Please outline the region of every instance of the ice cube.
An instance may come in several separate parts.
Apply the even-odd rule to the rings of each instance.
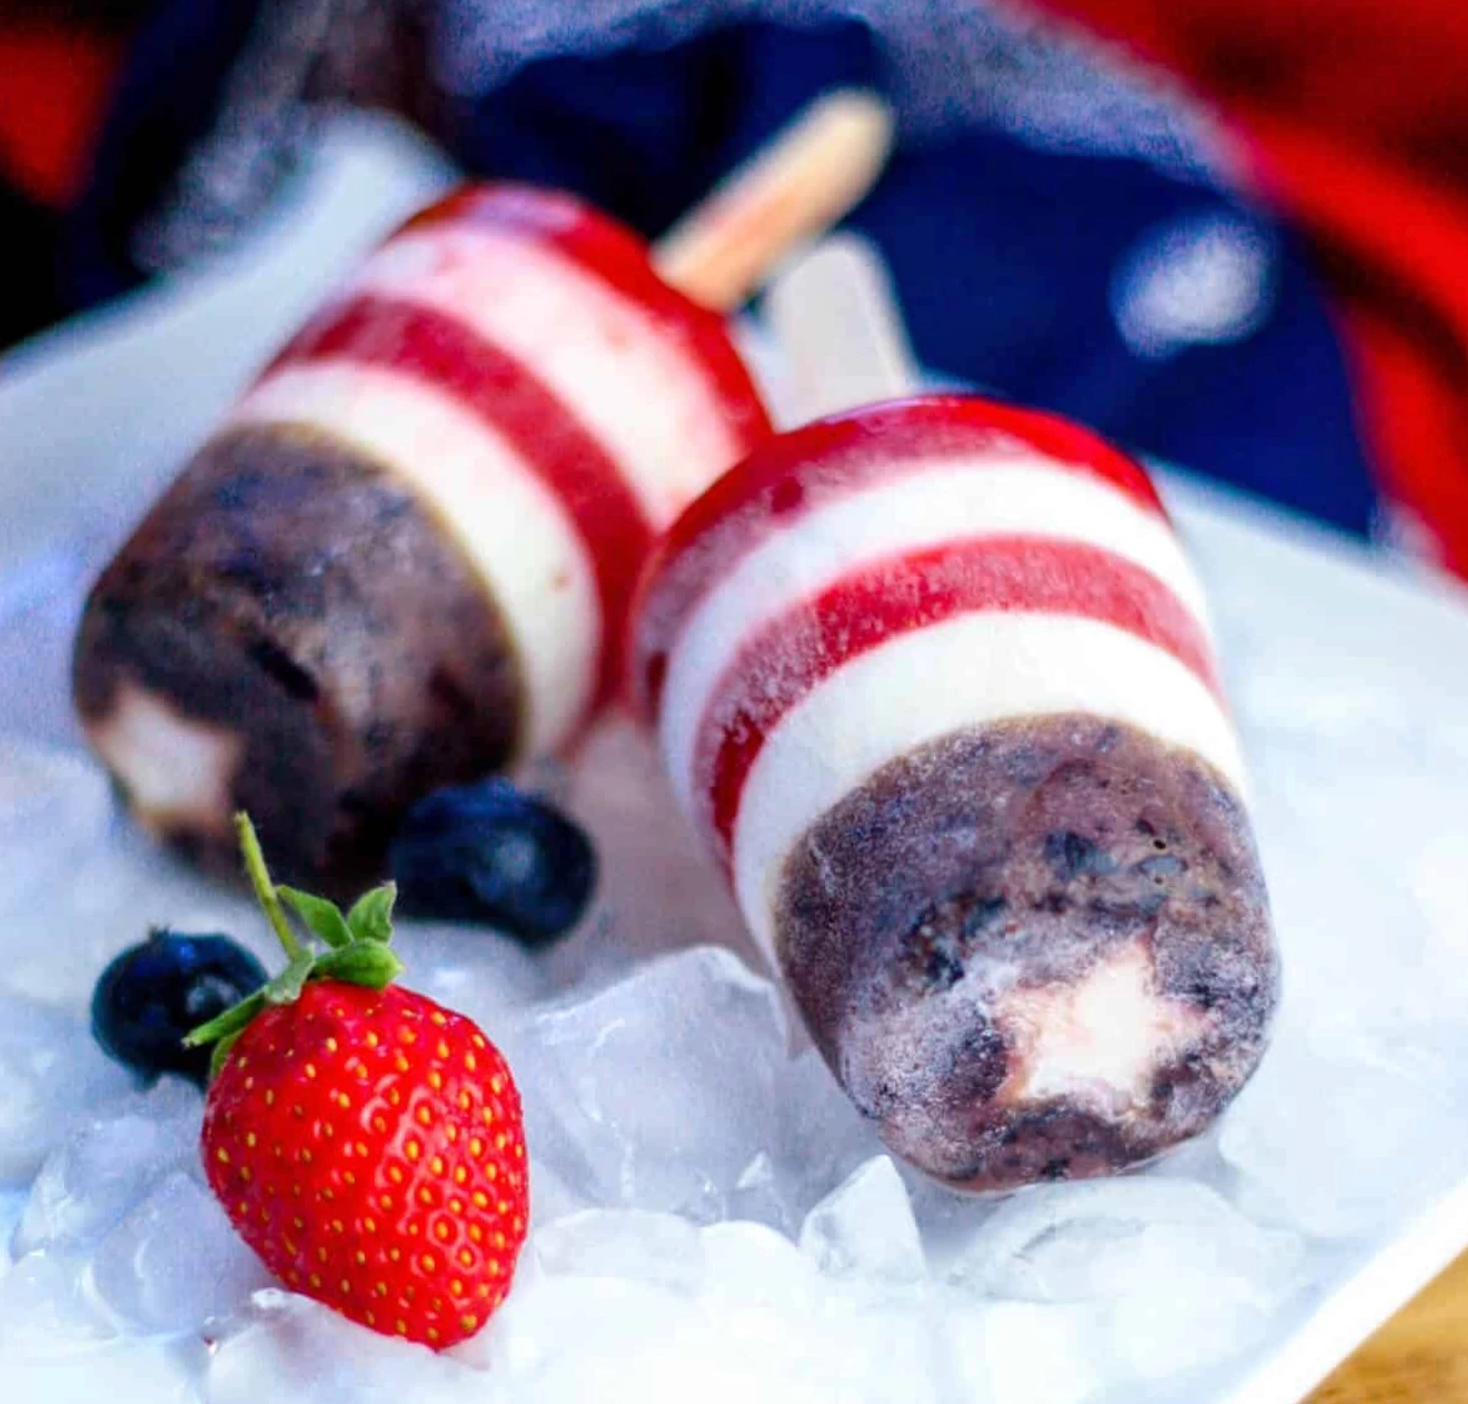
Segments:
[[[706,1289],[712,1302],[746,1309],[766,1307],[790,1319],[800,1320],[811,1316],[812,1304],[823,1290],[814,1263],[786,1236],[762,1224],[744,1221],[728,1221],[703,1227],[701,1234]]]
[[[825,1293],[800,1334],[810,1339],[787,1342],[808,1381],[803,1399],[858,1399],[876,1404],[897,1399],[906,1404],[935,1404],[940,1395],[938,1363],[940,1339],[935,1327],[930,1296],[923,1284],[896,1291],[889,1285],[874,1286],[871,1278],[823,1278]]]
[[[489,1382],[464,1365],[419,1346],[362,1328],[317,1302],[277,1289],[257,1291],[247,1308],[222,1337],[209,1362],[200,1393],[206,1404],[258,1404],[262,1401],[308,1401],[317,1404],[467,1404],[472,1401],[489,1404],[502,1398]]]
[[[1390,1228],[1406,1212],[1448,1189],[1468,1167],[1468,1125],[1463,1118],[1462,1060],[1443,1056],[1461,1037],[1460,1031],[1428,1028],[1420,1029],[1412,1046],[1393,1046],[1358,1036],[1350,1059],[1327,1056],[1310,1036],[1294,1029],[1283,1029],[1257,1075],[1240,1096],[1221,1128],[1220,1151],[1241,1175],[1239,1203],[1257,1217],[1278,1219],[1325,1238],[1365,1237]]]
[[[102,1397],[128,1404],[191,1404],[195,1398],[177,1345],[163,1340],[123,1336],[87,1291],[74,1262],[40,1252],[22,1257],[7,1274],[0,1275],[0,1361],[4,1361],[0,1395],[16,1404],[79,1404]]]
[[[403,983],[474,1020],[498,1047],[506,1029],[528,1005],[546,993],[547,976],[527,950],[511,938],[487,929],[455,924],[406,921],[399,924],[395,944],[407,968]]]
[[[769,1152],[760,1150],[744,1168],[725,1202],[729,1219],[754,1221],[787,1232],[791,1227],[793,1218],[773,1160]]]
[[[530,1194],[530,1223],[533,1230],[591,1206],[585,1198],[572,1190],[561,1177],[552,1164],[532,1156],[528,1179]]]
[[[132,1090],[130,1075],[99,1051],[84,1020],[0,988],[0,1185],[28,1182],[52,1147],[64,1139],[73,1127],[92,1110]]]
[[[873,1157],[809,1213],[800,1232],[800,1248],[822,1272],[835,1276],[864,1278],[874,1282],[899,1286],[919,1282],[926,1274],[923,1249],[905,1185],[888,1156]]]
[[[123,1099],[77,1129],[48,1156],[34,1182],[16,1238],[18,1253],[41,1248],[73,1248],[108,1229],[142,1198],[151,1184],[170,1170],[197,1167],[202,1098],[194,1088],[180,1079],[164,1078],[150,1092]]]
[[[704,1348],[706,1334],[696,1304],[686,1296],[649,1282],[609,1276],[578,1276],[530,1272],[521,1279],[482,1333],[454,1355],[487,1364],[487,1376],[501,1383],[511,1398],[531,1398],[548,1404],[581,1400],[613,1401],[673,1397],[670,1386],[688,1383],[686,1351]]]
[[[1281,763],[1265,781],[1265,802],[1257,807],[1261,851],[1271,860],[1268,876],[1271,903],[1286,963],[1280,1020],[1307,1026],[1314,1038],[1345,1050],[1360,1031],[1407,1030],[1441,1015],[1445,1001],[1461,998],[1468,983],[1450,962],[1436,961],[1431,953],[1432,929],[1413,893],[1411,845],[1352,842],[1318,812],[1319,806],[1342,804],[1324,776],[1301,773],[1303,767]],[[1381,932],[1391,931],[1392,960],[1382,960]],[[1380,813],[1385,797],[1374,793],[1365,801],[1371,813]],[[1438,980],[1430,972],[1442,965],[1446,979]]]
[[[29,1198],[27,1191],[20,1189],[0,1190],[0,1275],[4,1274],[14,1259],[20,1255],[15,1240],[16,1231],[23,1215]]]
[[[1095,1398],[1105,1377],[1106,1356],[1097,1327],[1088,1308],[1069,1304],[956,1300],[949,1304],[940,1326],[949,1363],[951,1398],[995,1404],[1077,1404]]]
[[[801,1255],[818,1271],[822,1291],[806,1320],[820,1323],[818,1357],[812,1368],[820,1386],[811,1397],[924,1400],[936,1397],[937,1334],[934,1329],[924,1254],[905,1185],[889,1157],[881,1155],[868,1160],[808,1213],[798,1238]]]
[[[815,1048],[807,1048],[780,1068],[775,1111],[777,1129],[772,1159],[778,1193],[788,1212],[784,1226],[797,1226],[814,1205],[884,1147],[872,1124],[864,1119],[837,1083]]]
[[[832,1399],[924,1401],[936,1398],[934,1332],[923,1293],[873,1294],[863,1280],[822,1275],[812,1258],[782,1235],[758,1223],[725,1222],[703,1228],[705,1272],[704,1305],[737,1355],[757,1360],[774,1398],[808,1401]]]
[[[702,947],[653,960],[597,994],[562,1001],[538,1012],[514,1038],[512,1060],[525,1098],[528,1142],[538,1159],[550,1163],[572,1191],[602,1205],[685,1212],[703,1220],[720,1217],[727,1198],[753,1156],[773,1143],[777,1078],[786,1056],[786,1031],[776,992],[725,950]]]
[[[1200,1184],[1155,1174],[1027,1188],[1001,1203],[972,1240],[967,1257],[950,1272],[950,1279],[989,1295],[1036,1301],[1088,1300],[1117,1291],[1147,1290],[1151,1265],[1135,1253],[1150,1228],[1183,1227],[1195,1234],[1199,1251],[1211,1268],[1274,1280],[1298,1262],[1299,1244],[1296,1235],[1263,1229],[1242,1215],[1216,1192]]]
[[[1260,1228],[1208,1187],[1188,1181],[1147,1175],[1106,1181],[1031,1188],[1003,1203],[973,1237],[966,1256],[948,1271],[949,1282],[985,1296],[1040,1303],[1063,1302],[1087,1306],[1111,1360],[1107,1367],[1125,1377],[1160,1378],[1203,1367],[1244,1348],[1264,1333],[1272,1312],[1297,1288],[1304,1247],[1296,1233]]]
[[[1200,1235],[1193,1225],[1163,1224],[1143,1228],[1125,1266],[1125,1277],[1109,1307],[1109,1344],[1122,1371],[1138,1378],[1159,1381],[1184,1375],[1243,1352],[1263,1337],[1278,1306],[1289,1296],[1304,1255],[1294,1235],[1274,1234],[1267,1241],[1251,1235]]]
[[[1355,1032],[1417,1034],[1424,1024],[1456,1019],[1468,987],[1464,973],[1460,875],[1468,844],[1459,797],[1468,774],[1457,692],[1414,661],[1414,633],[1394,637],[1379,629],[1371,649],[1363,649],[1355,610],[1319,613],[1313,627],[1257,638],[1258,666],[1241,670],[1243,686],[1237,689],[1256,769],[1252,811],[1286,963],[1285,1000],[1321,1045],[1350,1040]],[[1354,643],[1324,646],[1320,627],[1350,629]],[[1380,932],[1390,932],[1390,958],[1384,957]]]
[[[591,1210],[580,1212],[538,1230],[533,1241],[534,1252],[545,1272],[552,1275],[601,1276],[648,1282],[678,1293],[692,1293],[699,1287],[703,1274],[703,1249],[696,1227],[676,1215],[637,1210]]]
[[[932,1401],[932,1337],[916,1297],[894,1311],[874,1308],[871,1295],[852,1291],[851,1280],[825,1276],[789,1239],[760,1224],[728,1221],[698,1229],[676,1216],[604,1210],[574,1217],[539,1231],[506,1304],[478,1337],[453,1351],[454,1357],[483,1366],[513,1399],[534,1399],[539,1404],[619,1403],[697,1395],[701,1400],[741,1404],[749,1398],[800,1404],[835,1398],[865,1404]]]
[[[720,1286],[695,1297],[624,1278],[529,1275],[471,1347],[511,1399],[533,1399],[538,1404],[645,1404],[645,1400],[696,1397],[704,1404],[746,1404],[750,1398],[774,1404],[804,1404],[837,1399],[855,1404],[926,1404],[933,1399],[924,1329],[902,1331],[897,1322],[866,1314],[830,1289],[792,1309],[777,1272],[800,1260],[792,1248],[762,1252],[745,1241],[731,1252],[715,1238],[711,1252],[722,1261]],[[771,1274],[760,1290],[749,1278],[762,1255]],[[728,1271],[734,1256],[742,1258],[741,1267]],[[719,1225],[718,1234],[740,1225]],[[806,1267],[811,1283],[821,1281]]]
[[[100,1296],[117,1315],[140,1329],[167,1332],[195,1328],[213,1316],[242,1308],[253,1291],[270,1285],[272,1279],[254,1253],[238,1237],[211,1191],[189,1176],[174,1170],[104,1239],[92,1264],[93,1281]]]
[[[21,1255],[0,1282],[0,1357],[8,1366],[12,1351],[34,1356],[65,1355],[95,1347],[117,1338],[117,1328],[97,1302],[86,1292],[75,1260],[43,1253]]]

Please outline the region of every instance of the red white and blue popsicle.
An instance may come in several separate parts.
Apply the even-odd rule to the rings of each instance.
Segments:
[[[679,517],[651,560],[633,617],[633,680],[659,739],[677,797],[725,865],[747,923],[787,982],[831,1070],[899,1155],[954,1186],[981,1190],[1134,1166],[1204,1129],[1239,1088],[1260,1058],[1278,984],[1265,890],[1243,803],[1243,765],[1220,685],[1202,592],[1152,484],[1138,464],[1091,434],[1052,417],[971,397],[934,394],[836,415],[764,443]]]

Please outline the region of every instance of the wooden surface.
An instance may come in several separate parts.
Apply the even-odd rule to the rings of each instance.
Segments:
[[[1468,1257],[1466,1253],[1375,1335],[1310,1396],[1309,1404],[1468,1404]]]

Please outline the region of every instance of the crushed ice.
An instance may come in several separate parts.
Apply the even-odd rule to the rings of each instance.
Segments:
[[[1255,805],[1286,957],[1286,994],[1274,1049],[1217,1134],[1137,1176],[1104,1183],[1037,1187],[996,1203],[959,1200],[895,1165],[837,1089],[745,941],[721,886],[676,822],[644,744],[621,722],[596,733],[565,775],[539,774],[595,830],[609,878],[599,906],[563,947],[537,958],[495,934],[410,924],[401,935],[412,983],[479,1020],[510,1058],[525,1097],[532,1162],[532,1231],[509,1302],[480,1335],[448,1357],[375,1336],[274,1285],[230,1231],[195,1161],[201,1098],[181,1083],[141,1089],[96,1050],[85,1023],[90,986],[107,958],[155,923],[229,931],[268,955],[267,933],[238,894],[207,885],[152,849],[115,815],[103,780],[74,748],[0,742],[0,1342],[8,1397],[44,1404],[79,1397],[208,1404],[287,1398],[313,1403],[634,1400],[693,1393],[705,1404],[746,1399],[1076,1404],[1206,1399],[1300,1320],[1334,1279],[1460,1177],[1468,1159],[1468,1060],[1457,1012],[1468,990],[1459,877],[1468,847],[1468,745],[1458,733],[1405,730],[1386,699],[1357,680],[1338,640],[1253,636],[1247,585],[1223,595],[1221,625],[1256,771]],[[42,714],[38,700],[19,706],[0,677],[0,717]]]

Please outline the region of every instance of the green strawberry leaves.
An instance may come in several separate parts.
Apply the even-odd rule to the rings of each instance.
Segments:
[[[233,1041],[254,1017],[267,1006],[266,990],[257,991],[208,1022],[191,1031],[183,1041],[188,1047],[201,1046],[218,1041]]]
[[[305,982],[314,972],[318,958],[308,949],[291,958],[284,970],[270,980],[263,990],[266,1002],[272,1005],[283,1005],[291,1003],[298,999]]]
[[[333,979],[374,989],[386,988],[403,970],[402,962],[390,948],[396,888],[391,882],[365,892],[345,915],[334,902],[271,880],[253,825],[246,813],[235,818],[245,866],[261,907],[287,956],[287,964],[265,987],[185,1036],[185,1046],[216,1045],[211,1060],[211,1077],[217,1075],[233,1045],[250,1021],[267,1007],[285,1005],[297,1000],[309,979]],[[306,928],[304,940],[296,934],[283,903],[289,906]]]
[[[346,914],[332,901],[285,885],[277,885],[274,890],[298,915],[311,931],[333,949],[343,949],[358,941],[389,942],[392,936],[392,913],[396,897],[396,885],[388,883],[367,891]]]
[[[328,900],[281,884],[276,891],[297,913],[311,931],[334,949],[348,945],[353,938],[348,924],[339,907]]]
[[[346,917],[347,927],[354,938],[385,943],[391,941],[392,927],[391,919],[397,892],[395,883],[387,883],[367,891],[353,906]]]

